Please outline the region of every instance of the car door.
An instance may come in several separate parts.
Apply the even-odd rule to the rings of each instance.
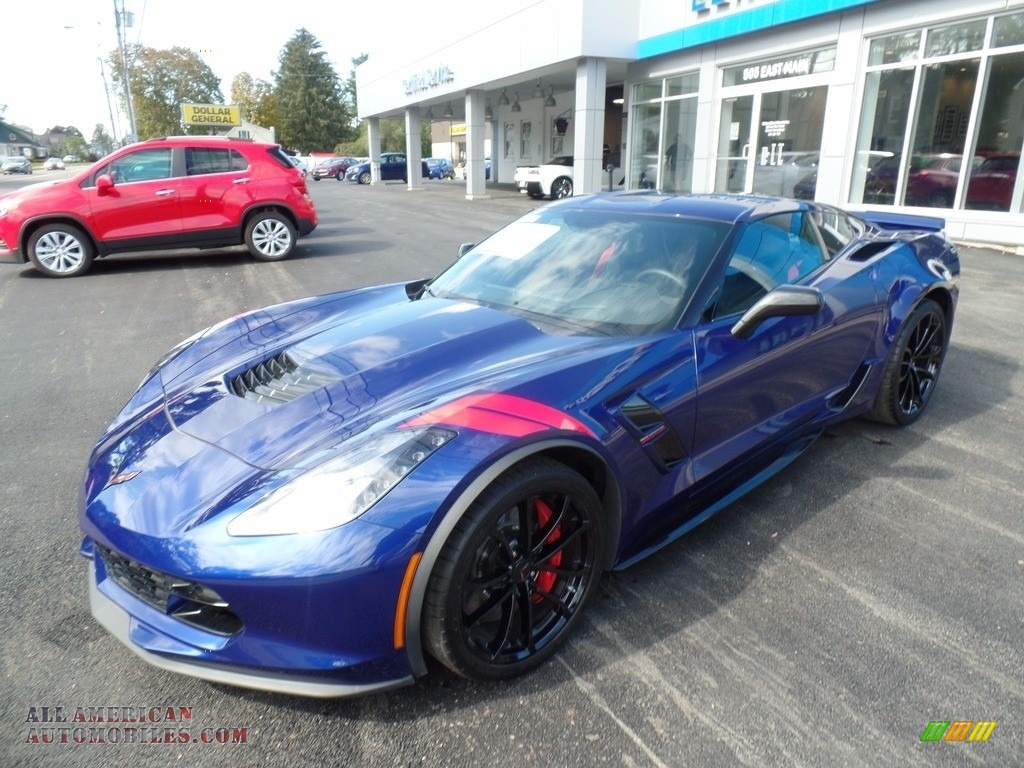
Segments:
[[[772,443],[785,444],[784,437],[830,409],[842,409],[867,371],[864,361],[881,319],[882,308],[867,270],[848,263],[826,264],[841,243],[830,249],[815,220],[816,214],[799,212],[776,215],[747,224],[729,259],[714,311],[695,331],[697,402],[693,441],[694,480],[699,483],[713,479],[715,474],[757,454]],[[782,283],[816,286],[823,295],[824,305],[817,314],[768,318],[745,339],[731,333],[735,323],[757,300]],[[751,475],[759,469],[755,461],[746,471]],[[768,452],[761,456],[767,462],[775,458]]]
[[[405,177],[405,156],[400,154],[388,153],[381,156],[381,180],[400,180]]]
[[[105,174],[113,180],[113,186],[105,189],[94,186],[90,198],[94,233],[98,239],[124,249],[138,244],[140,248],[152,243],[178,237],[181,231],[181,212],[179,194],[180,179],[172,174],[172,149],[168,147],[147,147],[123,154],[97,170],[95,178]]]
[[[231,147],[186,147],[184,151],[185,175],[181,182],[180,195],[183,238],[187,241],[215,238],[219,235],[226,237],[238,232],[243,213],[257,197],[258,179],[254,178],[255,171],[241,152]]]

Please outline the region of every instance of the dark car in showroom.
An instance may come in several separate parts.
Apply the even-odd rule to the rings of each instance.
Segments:
[[[971,173],[967,193],[966,207],[972,209],[1010,211],[1020,163],[1020,153],[1002,153],[987,156],[981,164]]]
[[[129,145],[67,179],[26,187],[0,196],[0,262],[22,264],[30,261],[37,270],[50,277],[71,277],[86,273],[95,258],[124,252],[245,245],[252,256],[260,261],[277,261],[291,256],[298,238],[311,233],[319,221],[302,174],[277,145],[223,137],[185,136],[160,138]]]
[[[345,174],[349,167],[360,162],[357,158],[345,156],[327,158],[320,161],[313,168],[311,175],[314,181],[318,181],[325,178],[333,178],[340,181],[344,178]]]
[[[535,209],[460,254],[440,275],[311,297],[246,312],[198,332],[165,353],[100,437],[87,462],[78,514],[91,610],[96,620],[134,653],[159,668],[221,683],[319,697],[355,695],[409,683],[435,661],[460,675],[493,681],[524,673],[550,657],[583,616],[604,571],[623,569],[667,545],[789,465],[837,422],[863,415],[892,426],[919,424],[936,391],[958,303],[959,259],[938,218],[876,213],[853,215],[823,204],[764,197],[620,192],[567,198]],[[913,440],[928,440],[924,425]]]
[[[380,155],[380,181],[394,180],[408,182],[407,162],[405,153],[385,152]],[[369,184],[371,180],[371,160],[365,160],[348,168],[346,175],[347,180],[361,184]],[[424,179],[429,177],[430,171],[427,163],[425,159],[421,163],[421,175]]]

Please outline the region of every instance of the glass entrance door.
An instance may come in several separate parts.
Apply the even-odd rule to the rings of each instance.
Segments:
[[[787,197],[813,199],[816,186],[818,165],[823,129],[827,86],[817,86],[723,99],[719,146],[719,157],[716,178],[716,191],[747,192]]]
[[[741,192],[748,191],[747,183],[750,155],[750,137],[754,107],[754,95],[723,99],[715,188],[716,192]]]

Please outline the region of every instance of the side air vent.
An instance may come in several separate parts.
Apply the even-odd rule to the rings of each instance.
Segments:
[[[233,392],[240,397],[258,402],[285,403],[335,382],[336,378],[305,370],[284,351],[233,377],[230,381],[230,386]]]
[[[849,256],[849,260],[857,262],[866,262],[895,244],[891,241],[874,241],[866,244],[858,249]]]
[[[687,454],[677,434],[661,411],[639,394],[635,394],[621,405],[619,412],[620,421],[632,428],[638,438],[640,443],[652,458],[667,469],[672,467],[686,458]]]

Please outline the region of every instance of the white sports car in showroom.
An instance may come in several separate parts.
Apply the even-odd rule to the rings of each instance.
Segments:
[[[518,166],[515,171],[514,179],[520,191],[526,192],[530,197],[538,199],[550,196],[553,200],[568,197],[573,194],[573,156],[556,156],[544,164],[531,166]]]

